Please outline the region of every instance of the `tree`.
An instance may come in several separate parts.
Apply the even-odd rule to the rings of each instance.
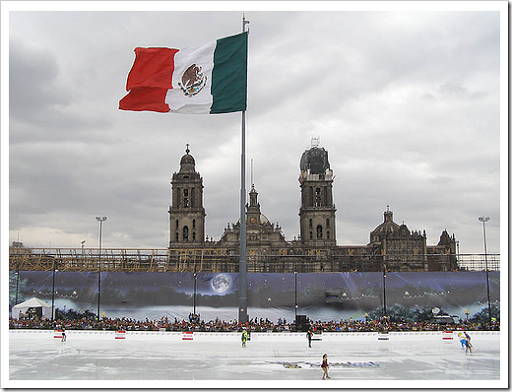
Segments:
[[[470,322],[475,323],[488,324],[489,318],[488,306],[484,307],[481,311],[477,313],[470,319],[469,320]],[[492,319],[495,319],[498,323],[500,320],[500,304],[497,302],[490,305],[491,309],[491,315]]]

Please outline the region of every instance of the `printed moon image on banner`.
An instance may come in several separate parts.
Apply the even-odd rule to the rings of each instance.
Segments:
[[[231,278],[227,275],[223,274],[219,274],[212,279],[211,283],[212,287],[216,292],[220,293],[224,293],[230,289],[232,283]]]

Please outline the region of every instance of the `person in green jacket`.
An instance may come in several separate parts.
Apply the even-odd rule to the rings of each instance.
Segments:
[[[246,347],[247,335],[248,337],[247,331],[245,330],[243,330],[241,339],[242,341],[242,347]]]

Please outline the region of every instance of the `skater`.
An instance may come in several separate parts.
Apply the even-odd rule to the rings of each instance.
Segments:
[[[472,345],[470,341],[471,341],[471,337],[466,333],[468,332],[464,332],[465,339],[466,351],[466,356],[469,349],[470,354],[472,354]]]
[[[467,340],[465,335],[463,334],[461,334],[460,341],[462,348],[463,350],[465,346],[466,348],[466,353],[467,351]]]
[[[66,329],[62,328],[62,335],[61,342],[66,342],[66,335],[65,330]]]
[[[307,337],[308,343],[309,348],[311,348],[311,343],[313,334],[311,330],[312,329],[308,329],[307,333]]]
[[[243,330],[241,338],[242,342],[242,347],[246,347],[247,335],[247,331],[245,330]]]
[[[466,344],[466,340],[462,332],[459,332],[458,336],[459,338],[459,340],[461,344],[461,348],[462,350],[464,349]]]
[[[322,380],[325,380],[325,378],[330,379],[329,375],[328,374],[328,368],[329,366],[327,360],[327,354],[324,354],[323,356],[323,360],[321,366],[323,373]]]

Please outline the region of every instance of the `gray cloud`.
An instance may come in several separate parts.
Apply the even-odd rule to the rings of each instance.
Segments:
[[[463,252],[482,252],[481,215],[492,216],[488,224],[489,251],[500,251],[500,149],[500,35],[499,12],[345,12],[328,10],[317,12],[246,12],[250,21],[247,132],[247,180],[251,158],[254,162],[254,177],[263,213],[274,223],[279,222],[288,240],[299,234],[299,158],[315,136],[328,152],[335,177],[338,245],[367,244],[370,231],[382,222],[384,209],[389,204],[398,223],[405,222],[411,230],[426,230],[429,244],[437,242],[444,228],[458,237]],[[29,246],[78,246],[84,238],[89,246],[97,246],[97,215],[109,216],[104,228],[104,246],[166,248],[168,241],[168,207],[170,203],[170,181],[188,142],[198,170],[204,178],[204,203],[207,211],[207,234],[219,240],[225,226],[238,220],[240,177],[240,114],[197,116],[118,111],[118,101],[124,96],[126,78],[134,59],[135,46],[193,47],[241,31],[240,12],[14,12],[10,14],[9,242],[19,237]]]

